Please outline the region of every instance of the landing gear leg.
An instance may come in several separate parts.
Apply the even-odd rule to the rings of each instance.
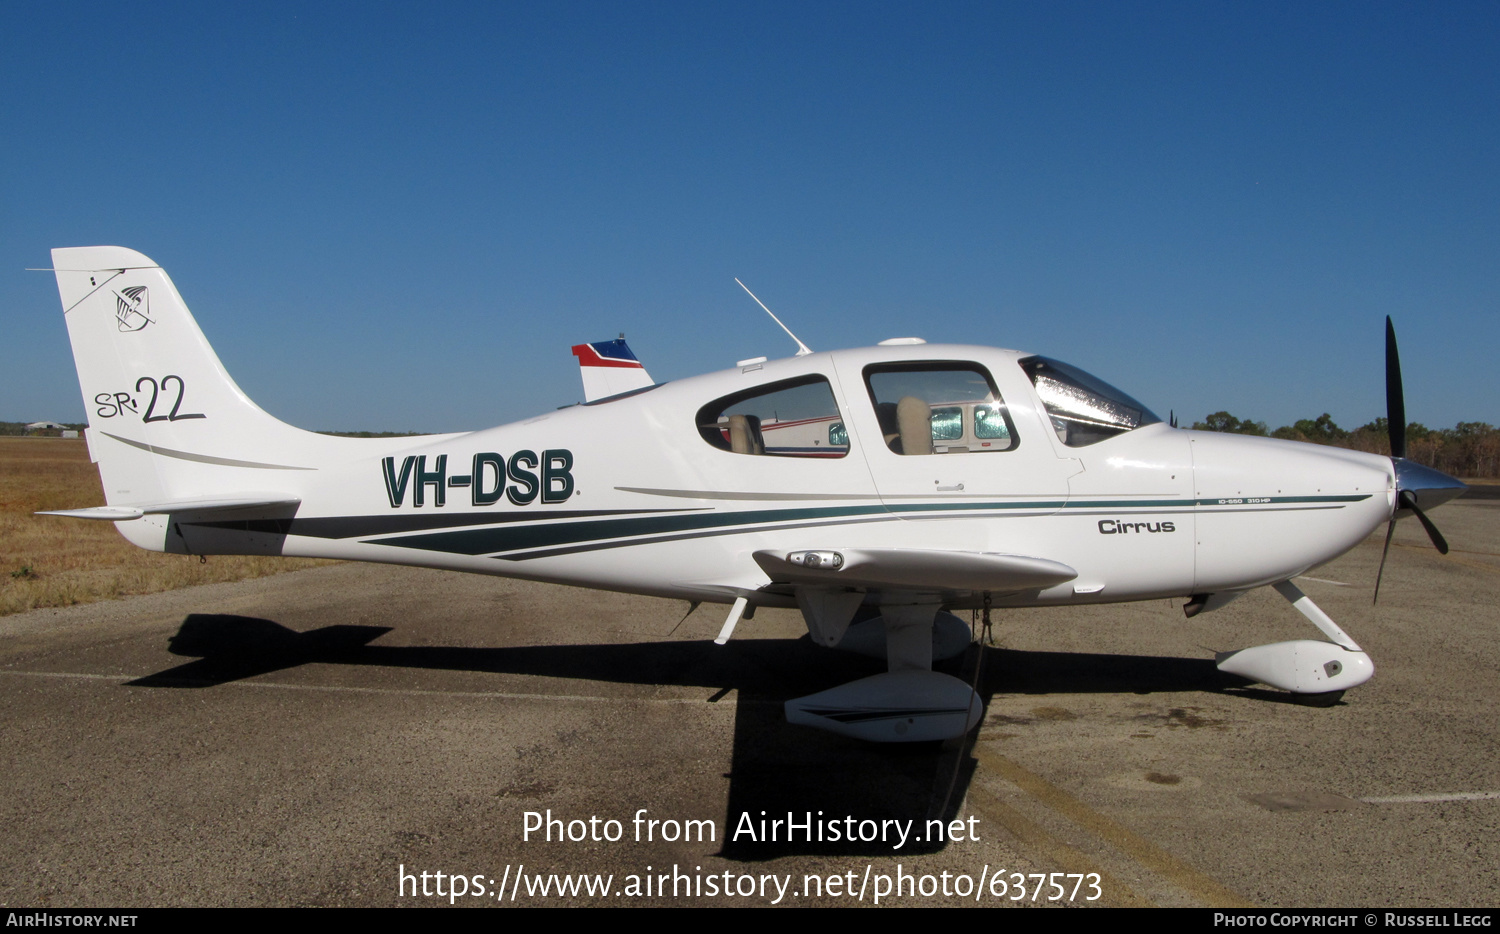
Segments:
[[[888,668],[889,672],[908,671],[930,671],[933,662],[932,630],[939,607],[934,604],[881,607],[882,616],[885,622]]]

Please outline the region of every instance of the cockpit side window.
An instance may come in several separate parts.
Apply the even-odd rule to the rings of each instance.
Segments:
[[[976,363],[946,361],[872,365],[864,369],[864,377],[887,446],[896,454],[911,455],[995,452],[1013,450],[1019,441],[1007,409],[987,371]]]
[[[849,452],[848,437],[828,380],[822,376],[815,375],[753,388],[710,402],[698,411],[695,424],[706,442],[722,450],[740,454],[793,457],[840,458]]]
[[[1158,423],[1162,420],[1139,402],[1105,382],[1075,367],[1042,356],[1031,356],[1018,361],[1035,387],[1059,438],[1063,443],[1073,447],[1087,446],[1145,425]]]

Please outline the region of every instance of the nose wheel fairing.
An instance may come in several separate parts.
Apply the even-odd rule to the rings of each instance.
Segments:
[[[1295,640],[1217,654],[1216,665],[1220,671],[1237,675],[1297,694],[1320,694],[1343,691],[1367,682],[1374,673],[1373,663],[1365,652],[1350,650],[1319,640]]]
[[[1368,655],[1320,608],[1289,580],[1273,585],[1277,591],[1326,635],[1330,641],[1300,640],[1277,643],[1217,654],[1215,661],[1219,670],[1298,694],[1313,695],[1341,692],[1364,683],[1374,675],[1374,665]]]

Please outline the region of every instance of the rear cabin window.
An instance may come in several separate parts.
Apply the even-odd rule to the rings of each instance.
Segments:
[[[828,380],[820,376],[812,376],[758,387],[713,401],[699,410],[696,421],[700,435],[714,447],[740,454],[767,456],[833,458],[844,457],[849,451],[848,437]]]
[[[869,366],[863,373],[886,445],[895,453],[906,455],[1000,452],[1014,449],[1019,442],[1007,409],[987,371],[977,364],[962,362],[932,362]]]

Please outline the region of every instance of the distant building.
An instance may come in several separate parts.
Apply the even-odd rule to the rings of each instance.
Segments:
[[[47,421],[39,421],[37,422],[29,423],[25,425],[25,433],[29,434],[39,431],[61,431],[65,430],[65,426],[59,423]]]

